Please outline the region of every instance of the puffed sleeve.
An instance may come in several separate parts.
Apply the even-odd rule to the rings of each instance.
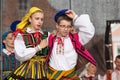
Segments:
[[[73,23],[75,27],[79,29],[78,36],[79,34],[79,39],[82,44],[83,45],[84,45],[90,41],[94,35],[95,31],[95,29],[91,21],[90,22],[90,18],[88,14],[83,14],[78,17],[77,14],[73,20]]]
[[[36,52],[37,52],[35,48],[26,48],[24,41],[21,34],[18,34],[15,39],[14,44],[16,54],[15,55],[16,59],[18,59],[20,61],[24,61],[28,60],[34,56]]]

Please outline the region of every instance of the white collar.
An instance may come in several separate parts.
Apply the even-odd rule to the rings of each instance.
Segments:
[[[26,31],[26,32],[30,33],[34,33],[35,31],[29,27],[28,27]],[[37,32],[39,32],[43,34],[43,31],[41,29]]]
[[[95,75],[91,75],[85,74],[86,77],[91,77],[89,76],[95,77]]]
[[[7,55],[10,55],[11,53],[11,52],[15,53],[14,49],[13,51],[10,52],[6,49],[1,50]]]

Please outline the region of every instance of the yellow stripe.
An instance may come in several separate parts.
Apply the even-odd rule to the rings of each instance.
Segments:
[[[56,75],[57,71],[56,71],[51,75],[50,80]]]
[[[35,74],[34,71],[34,65],[32,65],[32,77],[33,79]]]
[[[56,80],[60,80],[65,73],[65,71],[61,71],[63,72],[56,78]]]
[[[39,73],[40,75],[39,70],[39,65],[37,65],[38,69],[37,68],[38,72],[37,74],[38,80],[40,78]]]
[[[19,71],[22,66],[23,68],[24,63],[19,66],[21,67],[19,67],[15,70],[14,74],[16,74],[17,71],[18,73],[18,69]]]
[[[42,72],[44,77],[45,77],[44,66],[43,68],[44,63],[42,61],[42,67],[41,65],[42,69]]]
[[[73,69],[66,71],[65,75],[63,76],[67,76],[68,75],[76,69],[74,67]]]
[[[76,69],[74,67],[73,69],[66,71],[62,71],[62,73],[60,73],[60,74],[56,79],[56,80],[60,80],[62,77],[66,77],[72,72]],[[58,71],[49,66],[49,67],[53,72],[53,74],[51,76],[49,73],[49,76],[50,80],[56,75]],[[70,78],[74,78],[78,75],[75,75]]]
[[[40,64],[39,66],[39,72],[40,70],[41,71],[40,67]],[[39,75],[40,77],[41,79],[41,72],[40,73]]]
[[[58,71],[49,66],[49,68],[53,71],[54,71],[50,78],[51,79],[56,75]],[[56,80],[60,80],[60,78],[66,73],[64,71],[61,73],[60,74],[56,79]],[[50,75],[49,74],[49,76],[50,76]]]

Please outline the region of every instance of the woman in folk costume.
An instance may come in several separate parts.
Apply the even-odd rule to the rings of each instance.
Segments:
[[[19,24],[18,23],[17,28],[15,32],[14,31],[15,38],[14,47],[15,45],[16,56],[15,54],[17,60],[22,61],[22,63],[19,67],[6,77],[6,79],[11,80],[15,80],[13,79],[18,80],[46,80],[47,78],[47,77],[44,64],[45,64],[47,51],[48,50],[47,43],[47,39],[46,41],[47,36],[47,32],[43,32],[41,29],[42,25],[43,25],[44,15],[43,11],[40,9],[36,7],[32,7],[29,11],[23,18]]]
[[[4,32],[2,36],[2,55],[1,53],[2,57],[2,79],[4,79],[7,75],[8,77],[8,74],[12,72],[14,70],[20,65],[20,61],[16,60],[15,56],[14,45],[14,41],[15,37],[13,36],[13,32],[11,31],[6,31],[8,32]]]
[[[73,10],[64,9],[59,11],[58,11],[55,16],[55,19],[57,31],[56,35],[53,35],[51,34],[48,39],[49,44],[48,45],[50,49],[46,59],[49,61],[49,74],[48,76],[50,80],[75,80],[79,79],[76,73],[75,69],[76,63],[77,65],[78,54],[86,59],[92,63],[95,64],[96,62],[89,52],[81,45],[84,45],[90,41],[94,34],[95,30],[93,25],[91,21],[90,20],[89,15],[85,14],[80,15],[79,18]],[[73,26],[79,30],[77,33],[71,33],[71,31],[73,28]]]

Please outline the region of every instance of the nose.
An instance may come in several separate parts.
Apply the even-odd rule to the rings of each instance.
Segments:
[[[12,37],[12,41],[14,41],[15,37]]]
[[[68,30],[67,26],[66,28],[65,26],[64,30]]]
[[[41,20],[39,20],[39,24],[41,24]]]

